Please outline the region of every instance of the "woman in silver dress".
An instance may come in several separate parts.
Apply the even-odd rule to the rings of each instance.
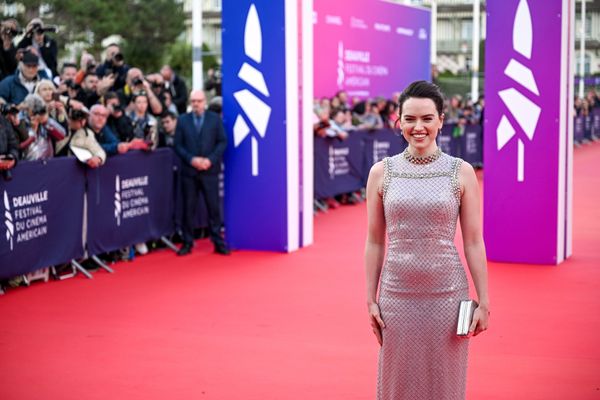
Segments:
[[[377,400],[452,400],[465,399],[467,357],[469,340],[455,336],[460,301],[469,299],[468,280],[454,244],[456,222],[460,218],[466,260],[477,292],[479,306],[475,310],[470,331],[475,336],[487,329],[489,314],[486,261],[480,218],[480,197],[477,179],[473,168],[466,162],[441,152],[436,143],[436,138],[443,124],[443,97],[437,86],[425,81],[417,81],[406,87],[399,100],[399,125],[409,147],[402,153],[385,159],[372,166],[367,185],[368,230],[365,254],[368,310],[373,331],[380,345],[377,391]]]

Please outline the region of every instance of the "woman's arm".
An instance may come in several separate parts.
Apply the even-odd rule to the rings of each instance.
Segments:
[[[377,303],[377,292],[385,251],[385,222],[382,197],[383,171],[383,162],[378,162],[371,169],[367,184],[367,198],[368,228],[365,249],[365,262],[367,293],[367,304],[371,321],[371,325],[380,345],[382,344],[382,335],[381,331],[385,326],[380,314],[379,307]]]
[[[482,229],[480,209],[480,193],[477,178],[472,166],[464,161],[459,172],[459,180],[461,184],[461,197],[460,218],[465,255],[470,272],[477,292],[479,307],[476,309],[470,331],[476,335],[487,329],[488,325],[489,309],[488,282],[487,266],[485,248],[482,233]]]

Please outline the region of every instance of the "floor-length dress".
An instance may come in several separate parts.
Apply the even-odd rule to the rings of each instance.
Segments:
[[[442,153],[434,161],[424,164],[416,164],[410,160],[409,153],[405,152],[384,160],[383,202],[388,241],[387,253],[380,280],[379,305],[386,327],[383,331],[383,345],[380,350],[377,389],[377,400],[456,400],[465,398],[466,372],[469,340],[457,337],[456,330],[459,302],[468,299],[468,284],[465,272],[454,244],[454,238],[460,204],[460,192],[458,173],[462,160]]]

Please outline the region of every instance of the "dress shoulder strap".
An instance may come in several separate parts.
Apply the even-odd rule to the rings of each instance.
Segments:
[[[385,199],[385,197],[391,178],[391,162],[390,157],[386,157],[382,160],[383,164],[383,173],[382,194],[382,199]]]
[[[452,169],[451,176],[452,186],[454,193],[456,197],[460,204],[461,193],[460,195],[460,189],[459,174],[460,168],[463,162],[463,160],[459,158],[454,158],[452,161]]]

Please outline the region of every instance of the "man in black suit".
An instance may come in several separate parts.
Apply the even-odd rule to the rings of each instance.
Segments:
[[[227,144],[227,140],[222,122],[218,115],[206,109],[206,98],[204,92],[200,90],[193,90],[190,95],[192,112],[181,115],[178,119],[175,135],[175,151],[181,159],[183,164],[181,174],[184,209],[183,216],[183,234],[184,244],[179,250],[178,255],[185,255],[190,253],[193,245],[193,233],[196,210],[199,199],[199,193],[202,192],[208,211],[210,234],[216,253],[226,255],[230,253],[220,233],[222,222],[220,212],[219,185],[219,173],[221,169],[221,160]]]

